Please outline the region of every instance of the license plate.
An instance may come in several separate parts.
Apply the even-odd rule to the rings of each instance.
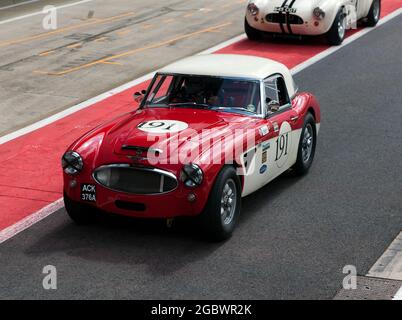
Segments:
[[[82,201],[91,202],[96,202],[96,186],[92,184],[82,184],[81,187],[81,199]]]

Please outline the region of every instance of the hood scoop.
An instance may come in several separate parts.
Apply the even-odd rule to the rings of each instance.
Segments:
[[[125,151],[126,150],[134,151],[136,153],[151,152],[158,156],[159,155],[163,153],[164,152],[160,149],[153,148],[140,146],[124,145],[122,145],[121,150]]]
[[[158,157],[163,154],[163,150],[149,147],[137,146],[129,145],[125,144],[121,146],[121,150],[124,154],[125,153],[135,160],[147,160],[150,156],[153,157]]]

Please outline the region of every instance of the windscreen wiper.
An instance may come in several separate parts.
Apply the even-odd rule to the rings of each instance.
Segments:
[[[211,110],[219,111],[219,110],[223,111],[227,111],[236,113],[240,113],[247,112],[245,113],[255,114],[255,113],[251,111],[246,108],[242,107],[235,107],[237,108],[230,107],[218,106],[214,106],[216,107],[211,107]]]
[[[201,103],[191,102],[183,102],[179,103],[168,103],[169,107],[185,107],[190,106],[204,108],[210,108],[210,105]]]

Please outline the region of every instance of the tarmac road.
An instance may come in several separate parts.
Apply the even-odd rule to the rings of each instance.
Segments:
[[[91,298],[177,299],[332,299],[342,284],[342,270],[345,265],[356,265],[359,274],[364,275],[400,231],[402,223],[402,142],[402,107],[401,39],[402,16],[395,19],[298,74],[295,78],[301,89],[315,93],[321,102],[323,118],[315,162],[309,175],[297,179],[288,173],[244,200],[241,220],[232,239],[220,244],[206,243],[195,233],[191,224],[183,222],[169,231],[157,223],[105,218],[93,226],[79,227],[72,224],[63,209],[0,246],[0,298],[50,298],[84,299]],[[55,265],[58,272],[58,290],[45,291],[42,286],[42,268],[46,265]]]
[[[7,9],[14,1],[0,0],[0,14],[0,136],[21,128],[143,75],[179,59],[202,51],[242,33],[245,8],[245,0],[151,0],[143,1],[121,0],[87,0],[83,1],[43,0]],[[43,19],[50,14],[41,14],[42,10],[46,5],[64,6],[56,11],[57,30],[43,28]],[[38,14],[30,17],[5,23],[5,21],[37,12]],[[79,4],[65,7],[78,2]]]

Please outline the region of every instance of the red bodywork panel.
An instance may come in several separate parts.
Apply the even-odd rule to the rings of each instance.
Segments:
[[[288,121],[297,114],[298,119],[291,123],[293,130],[302,128],[305,115],[308,111],[314,114],[317,124],[321,121],[320,109],[317,101],[313,95],[306,93],[299,93],[292,99],[292,109],[266,119],[257,118],[238,114],[199,109],[181,108],[155,108],[141,109],[121,116],[90,131],[71,145],[68,150],[76,151],[81,155],[84,161],[83,170],[78,174],[72,176],[64,173],[64,190],[69,198],[77,202],[81,201],[80,184],[96,184],[96,203],[90,203],[100,209],[108,212],[136,217],[163,218],[169,218],[179,216],[194,216],[201,213],[205,205],[216,177],[225,163],[202,163],[206,152],[194,155],[190,152],[206,141],[211,141],[211,136],[221,137],[237,130],[253,130],[255,137],[256,143],[276,137],[278,133],[271,130],[268,135],[262,136],[259,129],[264,126],[272,127],[272,122]],[[179,178],[183,164],[162,163],[170,159],[172,151],[189,155],[187,160],[200,166],[204,174],[204,179],[201,185],[195,188],[187,188],[179,179],[179,186],[173,191],[168,193],[156,195],[137,195],[113,191],[95,182],[92,175],[94,170],[102,165],[113,164],[130,164],[161,169],[172,173]],[[151,134],[139,130],[137,126],[143,122],[152,120],[176,120],[186,122],[190,127],[178,133],[171,133],[167,136],[154,140]],[[132,160],[128,156],[135,156],[135,151],[129,150],[122,150],[122,145],[129,145],[145,147],[154,146],[156,141],[162,144],[168,140],[177,139],[178,143],[175,148],[167,149],[159,159],[163,162],[155,165],[148,160]],[[119,200],[136,203],[144,204],[146,209],[142,211],[129,210],[118,208],[114,203]],[[190,202],[186,199],[191,192],[196,196],[195,202]],[[193,138],[204,130],[209,130],[207,135],[198,136],[197,143]],[[239,167],[240,160],[235,158],[232,165]],[[76,187],[69,186],[72,179],[77,182]],[[233,143],[246,145],[245,140]],[[227,145],[228,148],[239,147],[234,145]]]

